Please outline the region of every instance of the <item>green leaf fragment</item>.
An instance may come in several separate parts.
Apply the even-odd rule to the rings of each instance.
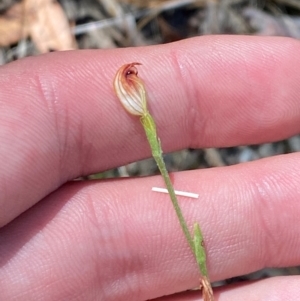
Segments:
[[[206,251],[205,251],[203,235],[198,223],[195,223],[194,226],[194,234],[193,241],[194,247],[196,260],[202,276],[208,277],[208,274],[206,262]]]

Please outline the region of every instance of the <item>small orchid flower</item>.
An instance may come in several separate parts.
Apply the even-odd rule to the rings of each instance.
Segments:
[[[121,67],[118,71],[115,77],[114,82],[114,89],[119,99],[124,107],[131,115],[141,116],[148,112],[147,111],[146,94],[143,81],[138,77],[138,72],[135,66],[142,64],[134,62],[135,63],[126,64]]]

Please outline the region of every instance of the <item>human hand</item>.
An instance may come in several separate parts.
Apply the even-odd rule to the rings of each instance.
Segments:
[[[0,300],[147,300],[197,287],[199,277],[196,263],[182,233],[168,196],[151,192],[151,186],[164,186],[160,176],[142,178],[64,183],[75,178],[115,167],[150,156],[150,150],[138,119],[127,114],[113,92],[112,81],[117,70],[123,64],[134,61],[144,63],[139,72],[146,85],[149,107],[157,123],[163,150],[168,152],[188,147],[221,147],[275,141],[299,133],[300,116],[299,93],[300,72],[299,42],[283,38],[272,38],[215,36],[192,39],[167,45],[144,48],[119,49],[106,51],[92,50],[56,53],[20,61],[0,67],[0,156],[1,160],[0,261]],[[175,189],[200,193],[199,200],[178,199],[190,226],[196,221],[200,224],[205,238],[211,282],[232,277],[264,268],[296,265],[300,263],[300,224],[299,155],[296,153],[229,167],[173,173],[172,177]],[[297,300],[300,276],[274,278],[215,289],[217,301],[238,300]],[[159,298],[160,301],[199,300],[200,292],[187,293]]]

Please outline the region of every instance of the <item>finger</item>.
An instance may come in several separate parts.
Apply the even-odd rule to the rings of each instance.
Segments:
[[[1,144],[0,157],[3,164],[0,176],[0,189],[4,192],[0,201],[0,226],[5,224],[69,179],[118,166],[149,156],[150,151],[139,121],[125,112],[113,92],[112,81],[117,70],[122,64],[134,61],[143,63],[139,71],[145,82],[149,97],[149,105],[157,124],[164,151],[169,151],[187,147],[225,146],[275,140],[299,133],[299,72],[300,58],[293,56],[299,49],[299,42],[290,39],[278,38],[224,37],[207,37],[188,40],[171,45],[106,51],[87,51],[56,53],[35,58],[31,58],[1,67],[0,81],[1,91],[0,132]]]
[[[67,185],[2,229],[0,233],[0,263],[1,269],[0,276],[4,301],[16,295],[22,295],[24,300],[46,300],[75,299],[86,295],[85,300],[93,300],[97,297],[101,300],[146,300],[190,289],[199,286],[199,273],[194,259],[182,232],[168,196],[152,192],[151,186],[164,186],[160,176],[145,178],[83,183],[75,182]],[[201,197],[197,200],[180,198],[180,203],[184,214],[190,227],[197,221],[203,230],[208,259],[208,268],[211,280],[215,281],[246,274],[267,267],[282,267],[299,265],[300,260],[299,177],[299,154],[293,154],[230,167],[178,173],[173,174],[175,189],[199,193]]]
[[[254,282],[244,282],[237,285],[232,285],[214,289],[216,300],[221,301],[238,301],[242,300],[247,301],[276,300],[280,301],[289,300],[300,300],[299,293],[299,284],[300,276],[292,276],[288,277],[276,277],[262,280]],[[152,301],[199,301],[199,291],[189,291],[191,292],[180,293],[175,295],[163,297]]]

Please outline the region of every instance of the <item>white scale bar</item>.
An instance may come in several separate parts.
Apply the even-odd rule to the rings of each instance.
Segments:
[[[175,194],[179,196],[183,196],[193,198],[198,198],[199,196],[199,194],[189,192],[179,191],[175,190]],[[168,195],[168,190],[164,188],[154,187],[152,187],[152,191],[164,193],[167,193]]]

